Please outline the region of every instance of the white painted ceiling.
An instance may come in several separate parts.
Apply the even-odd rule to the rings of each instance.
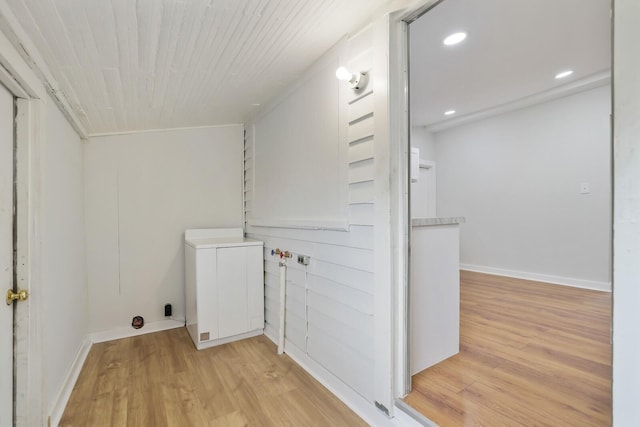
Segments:
[[[584,78],[609,69],[611,60],[610,15],[610,0],[445,0],[410,25],[410,71],[411,119],[414,126],[440,126],[448,120],[457,120],[461,117],[507,104]],[[467,32],[467,39],[455,46],[443,46],[442,39],[457,31]],[[555,80],[554,75],[566,69],[574,69],[574,75],[562,80]],[[445,118],[444,111],[455,109],[456,115]]]
[[[346,34],[360,29],[387,0],[32,0],[7,0],[8,5],[44,60],[68,101],[89,134],[236,123],[241,123],[257,107],[252,104],[263,104],[294,80],[320,56]]]

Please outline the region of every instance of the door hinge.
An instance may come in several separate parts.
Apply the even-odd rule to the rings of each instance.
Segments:
[[[383,412],[388,416],[389,416],[389,410],[382,404],[377,401],[374,401],[375,405],[379,410]]]

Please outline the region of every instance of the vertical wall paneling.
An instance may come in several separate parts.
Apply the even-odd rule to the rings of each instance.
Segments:
[[[341,101],[340,83],[335,77],[335,71],[339,64],[338,58],[329,56],[321,59],[269,109],[256,117],[254,125],[254,139],[268,140],[270,144],[257,144],[252,148],[256,161],[249,166],[255,178],[253,182],[253,202],[251,215],[247,218],[250,225],[276,225],[330,229],[345,229],[347,225],[347,187],[343,177],[347,172],[347,147],[343,143],[346,132],[346,106]]]
[[[333,84],[336,64],[344,65],[354,70],[372,72],[372,30],[368,28],[344,41],[318,61],[309,73],[327,73],[335,91],[332,103],[321,107],[310,105],[304,110],[310,116],[315,108],[327,108],[338,112],[338,133],[333,136],[338,140],[313,149],[330,150],[339,155],[345,172],[327,191],[345,191],[346,196],[342,202],[348,217],[348,231],[255,225],[252,221],[253,210],[262,208],[263,199],[274,196],[269,191],[288,191],[285,184],[279,189],[262,187],[262,200],[255,197],[255,169],[270,170],[275,163],[264,151],[271,142],[269,134],[262,134],[252,123],[246,127],[245,150],[245,209],[248,236],[265,241],[265,333],[273,340],[277,338],[279,303],[278,293],[279,279],[278,260],[270,254],[272,249],[279,248],[295,253],[287,268],[286,329],[287,345],[293,345],[371,403],[374,399],[374,296],[375,290],[374,225],[374,94],[370,86],[362,93],[356,94],[345,84]],[[288,116],[281,114],[288,107],[286,98],[263,113],[276,126],[284,126]],[[310,255],[310,264],[305,267],[295,261],[296,254]],[[311,193],[316,202],[326,203],[324,191]],[[307,92],[306,103],[319,99],[315,91]],[[303,135],[309,129],[303,126],[295,130]],[[298,92],[294,91],[285,96],[295,99]],[[298,161],[294,155],[288,161]]]
[[[239,125],[139,133],[91,138],[84,146],[87,260],[90,315],[90,332],[130,330],[131,317],[141,314],[148,323],[165,321],[163,306],[171,302],[174,307],[173,316],[177,322],[184,318],[184,229],[193,228],[242,227],[243,130]]]

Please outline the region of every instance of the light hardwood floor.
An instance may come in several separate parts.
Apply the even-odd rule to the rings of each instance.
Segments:
[[[461,353],[412,377],[413,390],[404,401],[441,426],[611,426],[611,356],[610,335],[611,295],[607,293],[463,271],[461,275]]]
[[[275,345],[265,337],[261,336],[200,351],[195,350],[185,328],[166,331],[98,344],[92,347],[62,418],[60,426],[138,426],[151,427],[176,426],[366,426],[362,420],[286,355],[277,356]]]

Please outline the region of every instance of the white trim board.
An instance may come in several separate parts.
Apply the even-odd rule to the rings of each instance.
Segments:
[[[87,335],[80,347],[68,373],[49,411],[50,426],[57,427],[61,419],[70,397],[90,350],[92,346],[92,342]]]
[[[119,328],[105,331],[91,333],[89,336],[93,344],[98,343],[125,338],[156,332],[177,328],[185,326],[185,321],[182,319],[168,319],[149,323],[144,325],[141,329],[134,329],[130,327]]]
[[[424,425],[419,423],[404,412],[400,411],[396,411],[394,418],[388,418],[374,406],[373,402],[369,402],[311,358],[305,354],[289,341],[285,339],[285,353],[295,362],[339,399],[359,416],[368,424],[372,426],[384,426],[391,427],[395,426],[420,427]],[[267,335],[270,340],[272,338]]]
[[[438,425],[429,419],[405,402],[401,398],[396,398],[395,403],[396,412],[395,413],[396,417],[398,417],[399,413],[403,413],[403,417],[409,417],[414,420],[418,423],[417,425],[429,427],[438,427]]]
[[[341,231],[349,231],[349,223],[348,219],[333,219],[329,220],[323,219],[273,219],[247,218],[247,225],[255,227],[278,228],[303,229],[308,230],[318,230]]]
[[[224,124],[195,126],[191,126],[171,128],[158,128],[150,129],[134,130],[111,132],[93,133],[89,133],[86,138],[93,138],[109,136],[117,136],[122,135],[137,134],[159,132],[168,132],[189,130],[198,129],[213,128],[217,128],[233,126],[244,126],[244,123],[233,123],[229,124]]]
[[[535,281],[559,285],[600,291],[611,292],[611,282],[605,282],[593,281],[575,278],[534,273],[490,267],[466,264],[460,263],[460,269],[462,270],[515,278]]]

